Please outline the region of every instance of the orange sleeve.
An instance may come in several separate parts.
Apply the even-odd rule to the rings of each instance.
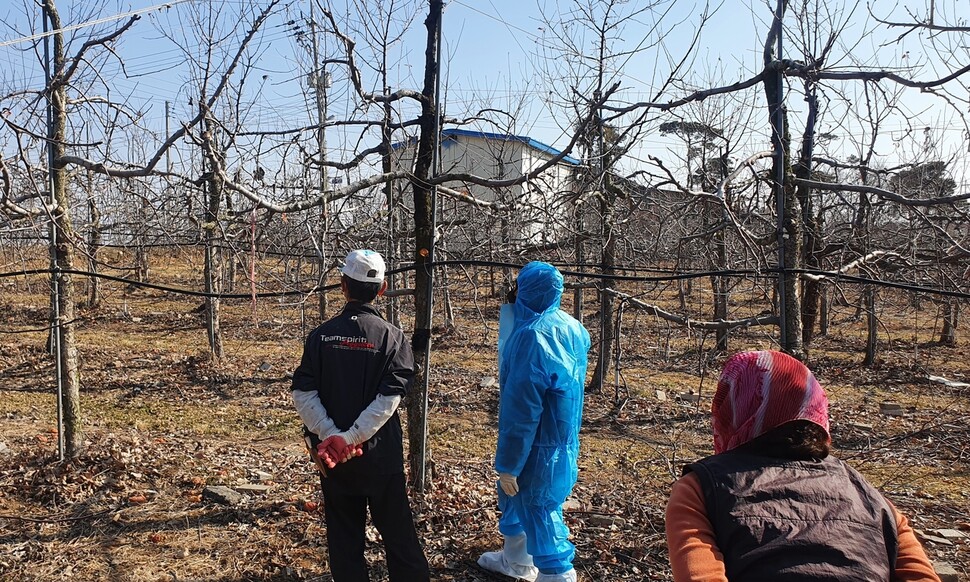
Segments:
[[[893,580],[900,582],[940,582],[940,579],[916,536],[906,517],[902,514],[890,503],[897,523],[898,555]]]
[[[708,518],[699,480],[693,473],[689,473],[674,483],[666,508],[665,527],[669,556],[674,582],[727,582],[723,556],[716,544],[712,526]]]

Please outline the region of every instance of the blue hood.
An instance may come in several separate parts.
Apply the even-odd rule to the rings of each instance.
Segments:
[[[559,309],[564,287],[564,280],[562,275],[554,266],[543,262],[533,261],[523,267],[517,279],[517,294],[516,305],[524,308],[536,315]],[[519,311],[519,317],[529,317],[530,314]]]

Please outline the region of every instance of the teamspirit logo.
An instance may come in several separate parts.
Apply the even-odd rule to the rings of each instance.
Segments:
[[[343,349],[360,350],[376,350],[376,346],[364,336],[346,336],[333,335],[329,336],[322,336],[321,341],[328,344],[335,344],[332,346]]]

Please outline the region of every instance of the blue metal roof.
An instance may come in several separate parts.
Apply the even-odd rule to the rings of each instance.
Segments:
[[[408,136],[405,140],[392,143],[390,146],[391,150],[396,150],[418,144],[418,136]]]
[[[526,136],[520,136],[509,134],[503,134],[459,129],[455,128],[442,130],[442,136],[455,137],[461,136],[495,140],[510,141],[517,141],[523,143],[536,150],[547,154],[553,157],[560,155],[562,152],[548,145]],[[577,159],[567,155],[561,159],[562,162],[577,166],[582,163]]]

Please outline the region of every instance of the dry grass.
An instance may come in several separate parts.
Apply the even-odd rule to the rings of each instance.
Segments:
[[[81,313],[79,333],[87,446],[78,460],[57,463],[53,373],[44,351],[47,292],[43,278],[0,280],[0,309],[6,314],[0,328],[0,440],[7,448],[0,455],[0,578],[5,580],[238,581],[328,580],[325,535],[317,502],[317,486],[298,437],[299,424],[289,401],[287,376],[297,361],[316,301],[260,299],[254,313],[249,300],[224,301],[225,360],[209,361],[198,299],[106,284],[104,305]],[[706,411],[722,357],[700,357],[697,348],[714,342],[628,311],[623,331],[620,386],[611,372],[602,394],[587,394],[579,484],[567,513],[578,549],[577,566],[587,580],[669,580],[663,537],[663,509],[670,485],[683,464],[711,452]],[[935,313],[927,303],[918,311],[904,298],[885,293],[880,314],[884,332],[879,361],[872,369],[861,368],[864,329],[851,306],[834,306],[832,334],[813,345],[812,366],[831,396],[834,440],[839,455],[860,469],[924,530],[970,526],[967,390],[928,381],[928,374],[959,380],[970,378],[967,340],[952,349],[933,344]],[[498,299],[454,291],[458,328],[435,333],[428,430],[434,474],[429,492],[415,503],[417,523],[437,580],[469,581],[496,580],[474,567],[474,557],[498,544],[491,458],[496,434],[497,391],[480,385],[483,378],[496,375],[494,350]],[[230,508],[198,498],[203,485],[261,482],[260,472],[272,475],[270,491]],[[198,289],[192,256],[181,255],[157,261],[153,272],[159,282]],[[929,555],[970,573],[967,541],[948,545],[927,541]],[[732,337],[733,350],[771,346],[765,331],[754,330]],[[912,409],[902,417],[880,416],[877,406],[889,399]],[[368,548],[376,580],[385,575],[377,541]],[[643,298],[677,309],[673,289]],[[701,285],[696,285],[689,304],[700,311],[708,304]],[[699,405],[676,401],[674,396],[691,391],[703,395]],[[750,301],[742,309],[755,314],[763,307]]]

